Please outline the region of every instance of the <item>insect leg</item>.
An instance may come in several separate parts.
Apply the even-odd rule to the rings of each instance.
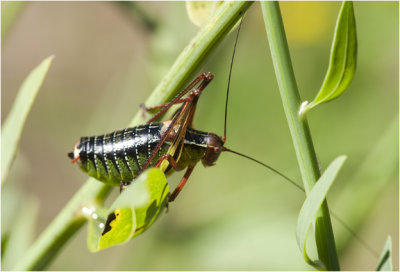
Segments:
[[[158,167],[165,159],[168,160],[168,161],[174,169],[178,171],[183,169],[184,168],[180,168],[177,164],[176,160],[170,155],[172,154],[167,153],[160,157],[160,158],[157,163],[156,163],[154,167]]]
[[[168,102],[166,103],[150,107],[146,107],[143,103],[139,105],[142,111],[142,118],[145,119],[146,117],[145,113],[149,111],[151,111],[157,109],[161,109],[167,106],[168,106]],[[174,102],[174,104],[178,104],[183,103],[188,100],[186,99],[188,98],[182,98],[184,99],[180,99]],[[145,123],[148,124],[154,121],[152,117],[150,120]],[[169,105],[169,107],[171,106],[173,105]]]
[[[176,187],[174,191],[169,198],[169,200],[167,201],[171,202],[175,200],[175,199],[178,195],[186,183],[194,168],[194,166],[188,166],[188,167],[185,173],[177,187]]]
[[[140,108],[144,111],[149,111],[162,108],[168,105],[170,103],[168,102],[166,103],[154,106],[148,107],[147,107],[143,104],[144,103],[140,104]],[[185,102],[186,99],[182,99],[175,101],[174,104],[177,104]]]
[[[138,175],[140,175],[143,171],[149,167],[151,162],[157,154],[161,147],[164,143],[172,130],[176,124],[182,124],[168,152],[169,154],[174,155],[176,150],[179,145],[184,139],[186,132],[187,127],[192,125],[192,121],[196,107],[197,101],[200,95],[203,90],[213,78],[213,75],[210,73],[203,73],[194,80],[194,81],[172,100],[165,105],[149,122],[151,122],[172,105],[177,101],[182,99],[183,101],[183,104],[174,117],[172,121],[166,131],[164,135],[155,148],[153,152],[144,165],[140,171]],[[182,98],[186,93],[194,88],[200,81],[199,87],[190,92],[188,97],[183,100]]]
[[[138,176],[145,170],[149,167],[153,159],[154,159],[161,147],[163,145],[173,128],[178,122],[178,121],[182,115],[186,112],[185,109],[186,109],[189,102],[185,102],[182,106],[179,112],[175,118],[174,118],[165,132],[163,136],[157,145],[154,149],[153,153],[150,156],[144,165],[141,169],[138,174]],[[171,154],[170,150],[175,145],[173,144],[168,151],[168,154]],[[177,137],[179,136],[178,134]]]
[[[186,94],[191,90],[192,90],[200,81],[201,83],[198,89],[204,89],[207,84],[213,79],[213,75],[211,73],[207,72],[208,73],[203,73],[201,74],[196,78],[183,90],[176,96],[170,101],[162,105],[158,105],[162,107],[160,107],[160,111],[155,114],[148,122],[148,123],[152,122],[157,119],[160,115],[164,113],[173,105],[179,103],[178,101]]]

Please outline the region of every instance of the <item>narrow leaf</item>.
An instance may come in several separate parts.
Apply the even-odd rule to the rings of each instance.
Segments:
[[[168,184],[164,174],[159,168],[152,168],[139,175],[141,176],[125,189],[115,201],[108,212],[108,216],[97,215],[93,218],[89,217],[90,220],[88,238],[88,246],[89,250],[94,251],[102,250],[111,246],[124,243],[136,236],[144,232],[156,219],[167,203],[169,190]]]
[[[376,270],[379,271],[391,271],[393,270],[392,257],[392,243],[391,238],[392,237],[388,236],[384,247],[379,260],[378,265]]]
[[[296,236],[298,245],[303,254],[305,259],[307,263],[313,266],[318,269],[326,269],[320,261],[312,261],[308,255],[306,251],[306,242],[307,236],[309,229],[315,218],[319,209],[336,177],[346,158],[346,156],[340,156],[334,160],[328,167],[307,196],[307,197],[300,211],[297,223]]]
[[[19,142],[26,119],[38,92],[41,86],[54,57],[55,56],[50,56],[40,63],[27,77],[19,90],[13,105],[2,127],[2,131],[1,144],[2,148],[1,153],[1,184],[3,184],[8,174],[8,173],[16,154]]]
[[[317,95],[313,101],[305,107],[304,112],[309,110],[319,104],[328,102],[340,96],[347,88],[350,84],[355,74],[357,58],[357,40],[356,29],[353,5],[352,1],[344,1],[339,14],[334,35],[333,43],[331,49],[329,67],[323,83]]]

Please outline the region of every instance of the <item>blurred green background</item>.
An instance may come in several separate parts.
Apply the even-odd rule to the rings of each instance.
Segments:
[[[2,2],[2,68],[1,117],[3,122],[24,78],[42,60],[53,53],[56,57],[29,116],[22,136],[20,149],[6,185],[2,189],[2,234],[9,229],[19,212],[30,206],[39,205],[35,226],[24,226],[37,238],[88,177],[66,158],[78,137],[101,134],[125,127],[197,30],[189,21],[184,2],[141,2],[129,3],[107,2]],[[129,243],[93,254],[86,248],[86,228],[82,229],[73,237],[48,269],[57,270],[312,270],[304,262],[296,244],[295,225],[304,196],[295,188],[276,175],[251,162],[231,154],[222,154],[216,166],[205,169],[199,164],[179,197],[149,230]],[[359,55],[356,75],[347,93],[335,101],[317,108],[309,113],[309,122],[316,151],[323,170],[337,155],[346,154],[348,158],[328,198],[331,209],[345,220],[375,251],[380,252],[388,234],[393,238],[393,256],[398,256],[399,210],[398,163],[399,7],[397,2],[356,2],[354,6],[358,33]],[[227,147],[254,157],[269,164],[296,180],[301,180],[295,155],[278,91],[259,4],[255,3],[246,14],[238,44],[233,71],[229,107]],[[330,46],[340,2],[282,2],[281,7],[298,86],[303,100],[312,100],[323,80],[328,64]],[[230,35],[198,71],[211,71],[216,77],[200,99],[194,122],[196,129],[222,134],[225,92],[234,36]],[[339,249],[342,268],[348,270],[374,270],[378,260],[334,221],[334,228]],[[395,133],[390,150],[380,149],[379,145],[390,126]],[[374,192],[357,198],[351,196],[366,190],[371,184]],[[374,149],[381,157],[372,155],[372,164],[362,165]],[[176,173],[169,180],[175,185],[184,173]],[[399,270],[398,257],[394,258],[394,268]],[[8,21],[15,9],[15,17]],[[116,189],[110,200],[118,193]]]

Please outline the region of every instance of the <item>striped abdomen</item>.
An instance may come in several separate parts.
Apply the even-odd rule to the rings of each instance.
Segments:
[[[151,123],[149,124],[116,131],[105,135],[88,137],[82,137],[75,147],[74,153],[75,157],[79,157],[78,163],[81,169],[86,172],[91,176],[110,185],[120,185],[121,182],[130,182],[135,178],[146,162],[161,139],[161,135],[162,123]],[[169,143],[166,142],[159,151],[153,161],[152,166],[156,163],[160,157],[168,151]]]

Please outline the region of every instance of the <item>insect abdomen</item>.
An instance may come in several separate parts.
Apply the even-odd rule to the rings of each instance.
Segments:
[[[116,131],[105,135],[88,137],[82,137],[77,147],[79,151],[80,162],[79,163],[82,170],[86,172],[91,176],[110,185],[120,185],[121,182],[130,182],[136,177],[146,162],[161,139],[161,133],[162,123],[149,123],[151,124]],[[161,155],[167,152],[169,146],[166,142],[157,154],[152,163],[152,165],[157,162]]]

